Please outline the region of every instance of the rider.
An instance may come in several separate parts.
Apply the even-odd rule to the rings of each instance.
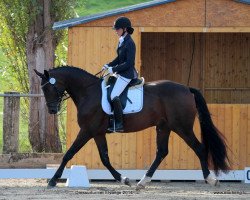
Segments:
[[[122,107],[119,96],[123,91],[132,79],[137,78],[138,75],[135,69],[135,57],[136,49],[135,44],[133,40],[130,35],[133,33],[134,29],[132,28],[130,20],[126,17],[121,17],[117,18],[114,24],[113,28],[116,32],[119,38],[119,42],[117,50],[117,57],[111,62],[103,66],[112,74],[115,73],[117,74],[117,80],[111,93],[111,99],[114,110],[115,127],[110,127],[108,130],[112,132],[116,131],[117,132],[123,132],[123,112]]]

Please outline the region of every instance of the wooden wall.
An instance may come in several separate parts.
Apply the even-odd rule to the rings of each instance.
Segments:
[[[208,102],[219,103],[250,103],[250,33],[210,33],[206,34],[204,48],[204,79],[203,77],[204,83],[205,95]]]
[[[166,79],[182,83],[182,84],[200,88],[205,95],[207,102],[212,103],[250,103],[250,37],[250,33],[166,33],[162,32],[158,33],[155,32],[151,33],[142,33],[142,42],[141,47],[142,51],[141,56],[141,75],[145,77],[146,81],[149,81],[161,79]],[[193,62],[192,59],[192,53],[193,55]]]
[[[199,88],[202,88],[201,78],[202,76],[202,49],[201,45],[202,45],[201,37],[200,33],[163,33],[142,33],[142,37],[141,70],[141,74],[145,79],[147,81],[152,81],[161,79],[165,79],[175,81],[183,84],[188,85]],[[193,49],[194,51],[194,58],[192,62],[192,59]],[[191,69],[190,77],[188,76]]]

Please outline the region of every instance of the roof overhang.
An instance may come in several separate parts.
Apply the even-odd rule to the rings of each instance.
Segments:
[[[250,0],[234,0],[237,2],[248,4],[250,4]]]
[[[112,10],[97,14],[81,17],[63,21],[55,22],[52,28],[54,29],[52,30],[57,30],[67,28],[78,25],[83,24],[89,22],[107,17],[118,15],[134,11],[140,10],[151,7],[156,6],[163,4],[174,2],[177,0],[153,0],[153,1],[142,3],[134,5],[121,8]]]

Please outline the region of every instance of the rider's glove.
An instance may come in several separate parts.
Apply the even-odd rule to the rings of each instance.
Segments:
[[[114,74],[113,73],[112,67],[108,67],[108,71],[110,74]]]
[[[108,64],[105,64],[102,68],[102,70],[105,70],[109,68]]]

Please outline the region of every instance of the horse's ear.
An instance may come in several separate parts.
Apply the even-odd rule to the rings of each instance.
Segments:
[[[50,77],[49,72],[46,70],[44,70],[44,75],[46,79],[49,79]]]
[[[43,77],[43,74],[39,72],[35,69],[34,68],[35,73],[41,78]]]

